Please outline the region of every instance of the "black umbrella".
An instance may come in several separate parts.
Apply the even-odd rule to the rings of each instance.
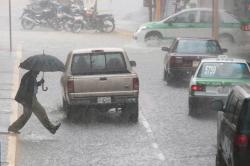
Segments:
[[[28,58],[20,64],[20,67],[27,70],[40,71],[38,72],[42,71],[43,73],[43,79],[44,77],[44,72],[54,72],[59,71],[63,72],[65,69],[65,67],[63,63],[57,58],[51,55],[49,55],[42,53],[44,54],[35,55]],[[43,83],[43,87],[42,87],[44,91],[47,91],[48,89],[47,87],[45,88]]]

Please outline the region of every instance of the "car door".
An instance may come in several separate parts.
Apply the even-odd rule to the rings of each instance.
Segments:
[[[239,99],[234,93],[230,98],[229,98],[227,107],[226,107],[224,115],[221,122],[221,128],[220,132],[221,132],[220,142],[222,150],[222,155],[224,156],[225,162],[228,164],[226,165],[231,165],[233,162],[234,141],[237,128],[237,124],[240,111],[240,110],[242,103]]]
[[[198,11],[184,11],[186,12],[181,12],[178,14],[168,18],[164,23],[166,26],[162,32],[165,38],[184,37],[193,37],[195,34],[196,25],[198,21]]]

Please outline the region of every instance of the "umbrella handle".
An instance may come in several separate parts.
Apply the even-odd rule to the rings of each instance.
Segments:
[[[48,87],[44,87],[44,83],[42,83],[42,89],[43,91],[47,91],[48,89]],[[43,74],[42,78],[44,79],[44,71]]]
[[[43,91],[47,91],[48,89],[48,87],[46,87],[45,88],[44,83],[42,83],[42,89]]]

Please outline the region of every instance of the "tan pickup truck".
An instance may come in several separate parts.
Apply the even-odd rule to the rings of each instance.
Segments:
[[[116,108],[116,110],[121,110],[121,115],[127,118],[132,122],[138,122],[138,106],[139,84],[139,80],[137,74],[134,72],[132,67],[136,66],[135,61],[129,61],[127,54],[122,48],[101,48],[99,49],[84,49],[74,50],[69,53],[66,62],[66,69],[62,76],[61,81],[63,92],[63,106],[66,111],[68,116],[70,116],[75,108],[80,106],[87,109],[91,107],[103,111],[107,111],[112,108]]]

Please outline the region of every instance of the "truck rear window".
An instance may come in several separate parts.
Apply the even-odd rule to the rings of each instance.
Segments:
[[[77,54],[73,55],[73,58],[71,67],[71,71],[73,75],[84,75],[103,74],[109,74],[124,73],[128,73],[128,71],[125,64],[126,64],[122,53],[120,52],[114,52],[110,53],[107,52],[103,53],[91,53]]]

